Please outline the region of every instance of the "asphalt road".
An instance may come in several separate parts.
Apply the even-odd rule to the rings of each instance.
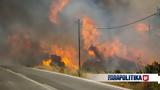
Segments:
[[[80,78],[58,73],[46,71],[45,70],[33,69],[34,68],[21,67],[1,66],[0,69],[0,90],[128,90],[120,87],[114,86],[108,84],[104,84],[97,82],[85,79]]]

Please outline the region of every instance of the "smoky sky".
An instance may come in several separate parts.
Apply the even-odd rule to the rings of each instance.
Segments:
[[[77,48],[77,24],[75,23],[80,14],[83,13],[82,15],[87,15],[93,19],[97,25],[97,27],[109,27],[122,25],[144,17],[156,12],[159,4],[158,0],[152,0],[154,1],[148,0],[70,0],[69,4],[65,8],[59,15],[61,23],[61,25],[57,25],[50,22],[48,17],[50,13],[50,5],[56,0],[0,0],[0,55],[3,59],[7,58],[8,59],[22,59],[23,63],[31,63],[35,62],[40,59],[34,57],[41,57],[41,53],[38,53],[39,46],[41,39],[49,43],[55,44],[59,44],[63,46],[68,44],[73,45],[73,47]],[[160,54],[159,50],[160,48],[159,46],[160,44],[158,41],[160,37],[155,33],[159,32],[159,27],[156,31],[152,31],[151,37],[149,42],[145,43],[141,40],[144,37],[141,37],[135,33],[132,26],[124,28],[129,31],[121,30],[116,31],[116,30],[109,31],[111,30],[99,30],[102,34],[101,38],[101,42],[107,41],[108,39],[111,40],[116,36],[120,39],[120,41],[128,46],[133,46],[137,48],[141,48],[147,51],[147,53],[149,50],[151,55],[156,56]],[[15,34],[15,33],[22,34],[19,40],[21,44],[25,39],[23,35],[25,32],[29,35],[28,39],[32,45],[30,51],[27,50],[26,53],[22,54],[21,57],[18,55],[14,57],[9,54],[11,50],[11,45],[7,42],[9,37]],[[156,19],[150,19],[151,25],[153,28],[155,24],[159,25],[160,23],[159,18],[157,15]],[[34,51],[40,55],[34,56],[33,53]],[[24,49],[20,43],[19,45],[20,49]],[[26,50],[20,50],[21,53]]]

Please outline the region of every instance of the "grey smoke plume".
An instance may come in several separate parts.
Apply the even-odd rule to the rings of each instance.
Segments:
[[[56,25],[50,22],[48,18],[50,11],[50,5],[54,0],[1,0],[0,3],[0,54],[1,58],[0,62],[5,63],[18,63],[31,66],[40,62],[40,61],[45,55],[41,51],[40,45],[41,41],[52,44],[57,44],[61,46],[69,45],[73,45],[73,47],[77,48],[77,18],[81,18],[83,15],[87,15],[93,19],[97,25],[97,27],[109,27],[122,25],[144,17],[156,12],[157,7],[159,3],[158,0],[99,0],[70,0],[69,4],[65,8],[60,14],[61,25]],[[159,55],[160,46],[160,42],[157,41],[160,37],[159,30],[156,25],[160,25],[159,16],[156,16],[148,21],[144,21],[147,23],[150,22],[152,29],[150,33],[150,37],[147,33],[140,34],[135,31],[134,25],[120,29],[112,30],[98,30],[102,33],[99,42],[101,43],[113,40],[115,37],[119,39],[121,43],[128,47],[132,47],[134,48],[143,50],[145,53],[145,57],[143,57],[143,60],[147,60]],[[12,42],[17,42],[13,48],[10,42],[9,44],[10,38],[14,38],[15,33],[18,35],[18,39],[15,41],[11,39]],[[29,49],[26,49],[24,40],[27,40],[29,45]],[[82,58],[85,59],[85,51],[83,50]],[[18,52],[12,55],[12,51]],[[113,67],[116,67],[117,63],[113,64]],[[149,62],[152,60],[144,61],[145,62]],[[150,38],[146,40],[146,38]]]

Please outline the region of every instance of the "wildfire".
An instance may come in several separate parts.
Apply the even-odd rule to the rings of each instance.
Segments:
[[[99,50],[105,57],[109,57],[116,56],[121,57],[128,60],[137,60],[137,58],[142,58],[144,56],[144,52],[140,50],[135,48],[129,47],[123,44],[117,39],[116,39],[112,42],[104,43],[104,44],[97,46]]]
[[[84,16],[82,20],[82,36],[84,43],[84,49],[88,49],[91,45],[97,44],[98,41],[97,41],[100,34],[97,30],[96,27],[95,23],[93,22],[94,21],[89,18],[90,17]]]
[[[136,50],[136,49],[129,48],[125,45],[122,44],[118,38],[114,39],[113,41],[109,41],[102,43],[99,42],[99,38],[101,33],[98,31],[96,27],[97,27],[95,22],[91,18],[87,16],[83,16],[82,18],[82,22],[81,33],[83,41],[83,47],[85,51],[86,49],[87,54],[92,57],[101,56],[101,54],[103,58],[103,56],[106,58],[116,56],[120,57],[125,58],[128,60],[131,60],[141,56],[143,56],[143,52],[140,52],[140,50]],[[59,45],[52,45],[48,50],[47,48],[47,53],[50,55],[55,55],[60,56],[62,61],[65,65],[67,67],[71,69],[77,70],[77,65],[75,64],[76,56],[77,56],[76,51],[73,47],[66,47],[68,48],[62,47],[64,48],[57,46]],[[51,8],[50,14],[49,17],[50,21],[56,24],[60,23],[59,22],[59,15],[60,13],[65,7],[69,2],[69,0],[58,0],[57,3],[52,3]],[[146,32],[150,29],[149,28],[145,23],[140,23],[136,25],[136,30],[139,32]],[[44,62],[44,66],[46,63],[46,66],[53,62],[51,61],[53,60],[48,60],[48,63],[47,62],[45,59]]]
[[[50,67],[52,62],[52,60],[51,59],[47,59],[42,61],[42,65],[45,66]]]
[[[88,53],[89,56],[95,56],[95,55],[94,51],[89,50]]]
[[[67,68],[73,70],[77,70],[78,68],[75,61],[76,61],[76,54],[77,56],[76,51],[73,47],[67,46],[65,49],[64,47],[62,48],[59,46],[55,45],[51,45],[51,47],[50,45],[48,50],[44,50],[46,54],[47,53],[50,55],[56,55],[61,57],[61,61],[64,63]]]
[[[59,22],[59,15],[58,17],[59,14],[65,7],[69,2],[69,0],[58,0],[57,2],[59,3],[54,3],[56,2],[52,3],[49,17],[50,21],[56,24],[60,23]]]
[[[116,39],[112,42],[107,42],[102,44],[98,46],[97,46],[101,53],[102,52],[103,53],[105,57],[110,57],[111,56],[118,55],[120,53],[122,46],[122,44],[118,41],[120,40]]]
[[[140,23],[136,25],[136,30],[139,32],[147,32],[149,29],[148,25],[147,25],[144,23]]]
[[[83,40],[84,48],[87,52],[89,56],[94,57],[96,57],[97,54],[94,53],[99,53],[99,54],[104,56],[105,58],[117,56],[128,60],[137,60],[137,58],[142,57],[143,57],[144,53],[144,52],[141,51],[131,47],[125,46],[127,45],[122,44],[118,38],[118,37],[116,38],[112,41],[107,41],[103,43],[100,43],[98,40],[100,36],[100,32],[98,32],[97,28],[96,30],[96,25],[92,19],[86,16],[85,15],[82,19],[82,36]],[[137,30],[143,31],[148,30],[148,28],[146,24],[140,24],[137,26]],[[90,50],[90,49],[92,46],[96,48],[98,49],[96,50]]]
[[[62,57],[62,60],[68,68],[73,69],[77,69],[77,66],[76,66],[74,61],[76,57],[76,53],[75,49],[70,47],[63,49],[56,46],[53,46],[51,49],[50,55],[51,54],[55,54]]]
[[[133,48],[128,48],[128,51],[126,57],[128,56],[128,59],[133,59],[137,60],[139,58],[143,58],[144,56],[144,52],[141,50],[140,50]],[[132,55],[129,55],[130,54]]]

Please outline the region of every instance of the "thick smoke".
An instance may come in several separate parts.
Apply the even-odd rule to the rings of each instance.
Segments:
[[[38,2],[35,0],[15,0],[1,0],[0,3],[0,28],[1,33],[0,52],[1,60],[0,62],[7,64],[12,64],[10,63],[19,64],[28,65],[30,66],[35,64],[36,62],[37,64],[37,60],[41,58],[41,53],[39,52],[40,44],[39,40],[47,36],[53,26],[50,23],[47,18],[49,13],[48,11],[50,3],[49,1],[47,2],[43,2],[45,1],[41,0]]]
[[[52,3],[57,0],[1,0],[0,3],[0,54],[1,58],[0,63],[16,63],[31,66],[40,62],[45,56],[41,49],[41,43],[51,44],[55,44],[61,46],[73,45],[73,47],[77,48],[78,41],[77,34],[77,19],[82,17],[87,16],[91,17],[98,27],[112,27],[126,24],[154,13],[157,12],[156,10],[159,3],[158,0],[116,0],[69,0],[69,4],[65,8],[59,15],[61,23],[60,25],[53,24],[48,17],[50,13],[50,7]],[[120,29],[104,30],[99,29],[101,36],[99,42],[101,43],[111,41],[118,38],[121,43],[128,47],[139,49],[145,52],[145,56],[142,58],[143,62],[148,63],[152,62],[151,58],[152,59],[160,54],[159,49],[160,51],[160,42],[157,41],[160,37],[159,31],[159,27],[156,27],[160,24],[159,15],[155,17],[148,20],[150,21],[145,21],[142,23],[150,24],[151,28],[151,32],[139,33],[135,30],[135,25],[130,26]],[[82,58],[84,62],[87,58],[85,50],[82,50]],[[110,67],[116,68],[118,64],[115,59],[112,59],[115,61]],[[100,56],[102,54],[96,53]],[[121,57],[116,57],[116,59],[119,58]]]
[[[73,2],[67,7],[66,12],[66,16],[67,16],[71,18],[78,17],[82,17],[83,15],[87,15],[93,19],[96,23],[98,28],[99,27],[111,27],[128,24],[129,23],[140,19],[150,15],[157,12],[157,7],[159,3],[158,1],[154,0],[155,1],[137,0],[132,1],[130,0],[84,0],[78,1],[80,0],[73,0]],[[135,48],[135,50],[140,50],[144,52],[144,56],[135,58],[133,60],[135,64],[139,63],[144,64],[152,62],[154,58],[158,56],[160,52],[156,50],[160,49],[158,40],[159,36],[157,35],[153,36],[156,32],[156,31],[154,27],[154,18],[158,18],[160,16],[156,16],[154,17],[149,19],[145,21],[140,22],[140,23],[144,23],[150,27],[150,31],[142,33],[136,31],[136,24],[126,27],[117,29],[105,30],[98,30],[102,33],[101,38],[99,41],[103,43],[104,42],[112,41],[116,38],[118,38],[121,43],[127,48],[128,47]],[[113,67],[113,68],[122,66],[124,65],[120,65],[118,61],[113,62],[109,67]],[[127,66],[128,67],[132,66],[130,64],[129,63]],[[124,61],[120,59],[119,58],[120,61],[125,62],[125,59]],[[132,67],[137,69],[137,68],[134,64],[135,67]],[[110,58],[113,59],[115,58]]]
[[[156,58],[160,53],[158,50],[160,49],[159,45],[160,43],[158,42],[159,36],[155,34],[158,32],[159,27],[158,27],[154,25],[158,25],[159,21],[159,16],[154,16],[156,17],[151,18],[145,21],[140,22],[140,23],[144,23],[149,26],[150,31],[142,33],[137,32],[135,26],[137,25],[135,24],[124,28],[118,29],[106,30],[108,36],[106,37],[113,40],[115,36],[118,37],[121,42],[126,45],[143,51],[145,56],[142,58],[143,62],[145,62],[149,63],[153,61],[153,58]],[[101,0],[104,2],[102,3],[101,1],[97,2],[103,9],[105,12],[106,10],[106,14],[109,13],[108,18],[110,18],[106,26],[111,27],[122,25],[135,21],[150,15],[157,12],[157,9],[160,3],[158,0],[147,1],[145,0]],[[156,23],[155,21],[155,18],[157,18],[158,19]]]

